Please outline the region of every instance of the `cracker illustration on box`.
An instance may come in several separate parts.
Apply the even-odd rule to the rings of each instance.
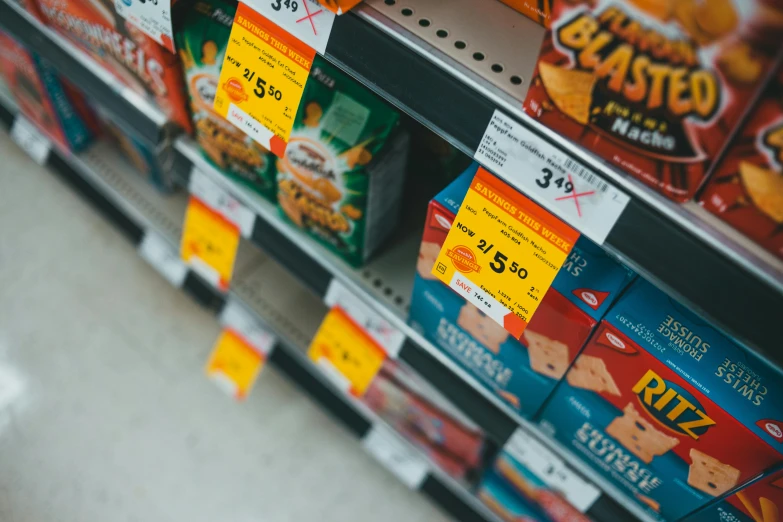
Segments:
[[[417,263],[417,272],[423,279],[435,280],[436,278],[432,273],[433,267],[441,248],[439,244],[432,242],[423,241],[420,246],[420,248]]]
[[[508,339],[508,332],[500,325],[491,318],[483,314],[480,310],[470,303],[466,302],[461,309],[457,320],[457,324],[494,353],[498,353],[500,349],[500,345]]]
[[[525,330],[524,335],[527,342],[531,368],[538,373],[559,380],[565,373],[568,368],[569,362],[569,353],[568,348],[564,343],[553,340],[541,334],[531,331],[529,328]]]
[[[679,439],[667,435],[661,431],[639,414],[632,403],[628,403],[623,411],[624,415],[616,418],[607,427],[605,431],[643,461],[649,464],[655,456],[662,455],[674,447],[679,443]]]
[[[539,66],[539,71],[541,80],[547,93],[557,107],[563,112],[582,124],[587,124],[589,120],[589,114],[592,97],[592,92],[595,82],[595,76],[590,72],[580,72],[562,68],[542,62]]]
[[[583,354],[576,359],[573,366],[567,375],[567,380],[570,385],[598,392],[605,392],[619,396],[620,394],[616,384],[601,358]]]
[[[777,257],[783,260],[783,182],[783,96],[783,64],[779,66],[747,119],[731,142],[700,196],[700,205],[718,216]],[[741,49],[733,52],[738,56],[730,65],[731,69],[720,69],[727,75],[754,75],[768,72],[758,60],[740,58],[745,51]],[[783,13],[777,15],[783,28]],[[738,68],[747,70],[733,70]]]
[[[740,471],[732,466],[725,464],[701,451],[692,448],[689,453],[692,460],[688,476],[688,484],[708,494],[715,496],[719,496],[734,487],[738,482],[740,475]]]
[[[763,168],[748,162],[742,161],[739,166],[740,178],[754,205],[764,214],[779,224],[783,222],[783,176],[777,172]]]

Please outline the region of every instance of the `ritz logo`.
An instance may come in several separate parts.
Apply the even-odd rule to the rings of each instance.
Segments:
[[[643,407],[653,418],[666,427],[676,432],[687,435],[696,440],[717,422],[707,416],[697,399],[683,388],[672,382],[664,380],[652,370],[648,370],[646,374],[636,383],[632,390],[638,397]]]

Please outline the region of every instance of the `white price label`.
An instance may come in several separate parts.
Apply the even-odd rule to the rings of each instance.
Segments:
[[[147,231],[141,243],[138,248],[139,255],[155,268],[163,277],[173,285],[179,288],[184,282],[188,270],[186,265],[181,259],[178,252],[159,235],[151,231]]]
[[[583,479],[577,474],[549,449],[518,427],[504,448],[512,458],[527,468],[552,489],[563,494],[570,504],[583,513],[587,511],[600,496],[601,492],[598,488]]]
[[[51,149],[51,142],[25,117],[18,115],[13,124],[11,131],[11,138],[19,146],[39,165],[44,165]]]
[[[242,236],[246,238],[251,236],[255,220],[255,214],[214,182],[205,174],[194,165],[191,171],[189,183],[189,192],[238,227]]]
[[[429,471],[429,464],[420,454],[384,425],[376,424],[364,438],[362,442],[363,447],[399,479],[411,489],[418,489],[426,478]]]
[[[405,336],[402,332],[395,328],[349,290],[334,277],[330,284],[324,299],[325,304],[330,307],[338,305],[382,347],[389,357],[393,359],[397,358],[404,342]]]
[[[118,14],[171,52],[175,53],[171,16],[171,0],[114,0],[115,9]]]
[[[250,312],[233,300],[229,300],[223,310],[220,317],[220,321],[224,326],[229,327],[242,336],[244,340],[265,357],[267,357],[274,347],[276,342],[275,336],[262,327]]]
[[[321,6],[317,0],[247,0],[245,3],[254,10],[270,20],[290,34],[323,55],[333,26],[335,14]]]
[[[630,198],[567,154],[525,128],[496,109],[474,157],[548,210],[565,221],[598,244],[602,244],[622,213]]]

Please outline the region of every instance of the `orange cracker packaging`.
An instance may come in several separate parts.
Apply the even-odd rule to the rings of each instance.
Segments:
[[[717,166],[700,198],[702,206],[717,215],[774,254],[783,260],[783,69],[779,69],[753,110],[747,122],[743,124],[724,157]]]
[[[711,163],[722,148],[759,89],[783,42],[783,14],[772,0],[596,0],[589,4],[572,0],[558,0],[553,5],[551,28],[547,33],[525,104],[526,113],[670,198],[681,202],[693,197]]]
[[[190,132],[191,128],[182,73],[177,56],[169,52],[145,34],[124,20],[115,12],[113,0],[37,0],[40,13],[45,22],[85,49],[105,68],[111,72],[125,85],[137,92],[151,97],[167,116],[171,120]]]
[[[552,0],[500,0],[505,4],[546,28],[550,27]]]

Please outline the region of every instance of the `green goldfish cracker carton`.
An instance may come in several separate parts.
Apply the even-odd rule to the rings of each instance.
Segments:
[[[185,74],[196,138],[205,156],[225,173],[245,184],[269,200],[274,201],[276,188],[272,155],[240,130],[228,122],[213,110],[214,99],[237,5],[219,0],[197,0],[184,16],[181,25],[175,35],[176,44]]]
[[[408,147],[408,135],[398,128],[399,114],[372,93],[317,55],[303,94],[284,156],[277,160],[278,203],[283,214],[292,222],[355,266],[360,266],[384,240],[396,225],[400,207]]]

